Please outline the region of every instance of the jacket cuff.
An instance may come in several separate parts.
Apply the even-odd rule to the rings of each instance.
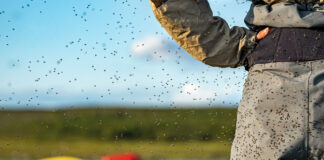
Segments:
[[[239,53],[242,53],[243,56],[241,61],[239,65],[242,65],[247,66],[248,64],[246,62],[248,56],[252,53],[256,46],[258,42],[256,36],[257,36],[257,32],[249,31],[247,31],[244,37],[240,40],[238,50]]]

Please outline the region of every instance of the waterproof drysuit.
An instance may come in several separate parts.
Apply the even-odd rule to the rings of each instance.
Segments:
[[[242,99],[238,108],[235,138],[232,145],[231,154],[231,159],[246,160],[299,159],[310,159],[319,160],[324,159],[324,25],[324,17],[322,0],[263,0],[254,0],[246,17],[245,22],[249,28],[239,27],[230,28],[222,18],[213,15],[207,0],[164,0],[161,5],[155,7],[156,0],[150,0],[154,15],[161,24],[177,43],[196,59],[212,66],[223,67],[236,67],[245,65],[249,72],[244,87]],[[255,37],[258,31],[267,26],[271,27],[269,35],[258,42]]]

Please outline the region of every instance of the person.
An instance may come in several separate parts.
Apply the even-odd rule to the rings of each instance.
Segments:
[[[223,18],[213,15],[207,0],[149,0],[156,18],[177,43],[196,59],[208,65],[219,67],[235,67],[244,66],[248,71],[248,75],[244,85],[243,96],[238,109],[235,137],[231,149],[231,159],[246,160],[300,159],[323,160],[324,156],[324,31],[324,11],[323,0],[253,0],[250,8],[244,20],[248,28],[234,26],[231,29]]]

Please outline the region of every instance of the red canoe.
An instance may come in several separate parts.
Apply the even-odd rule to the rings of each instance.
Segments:
[[[140,158],[138,158],[135,154],[131,153],[126,153],[122,154],[118,154],[105,156],[100,159],[102,160],[140,160]]]

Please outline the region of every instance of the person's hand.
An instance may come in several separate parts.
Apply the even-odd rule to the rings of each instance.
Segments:
[[[264,38],[269,34],[270,30],[269,26],[268,28],[267,26],[266,28],[262,30],[259,32],[258,33],[256,37],[257,40],[260,40]]]
[[[168,0],[151,0],[151,2],[153,2],[156,8],[160,7],[163,3],[167,1]]]

